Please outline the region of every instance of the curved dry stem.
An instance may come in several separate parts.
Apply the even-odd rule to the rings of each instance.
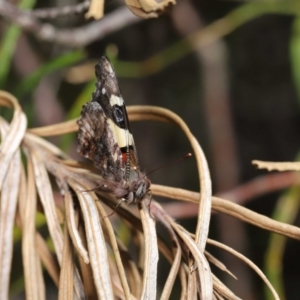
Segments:
[[[39,256],[41,260],[42,264],[45,268],[56,286],[59,286],[59,282],[60,270],[57,261],[53,256],[44,238],[40,234],[36,232],[35,237],[36,242],[35,246],[37,250]],[[31,265],[29,271],[31,270],[32,272]],[[43,278],[39,279],[43,281]]]
[[[54,136],[61,135],[74,132],[78,130],[78,126],[76,122],[76,120],[69,120],[71,121],[66,121],[64,122],[42,127],[32,128],[28,129],[27,132],[36,135],[44,137]]]
[[[108,262],[108,257],[106,245],[101,226],[97,208],[95,202],[96,199],[92,196],[93,193],[86,193],[87,187],[71,179],[68,179],[68,183],[74,191],[75,191],[79,201],[84,220],[85,230],[87,237],[87,242],[89,251],[90,261],[93,273],[94,281],[99,299],[113,299],[113,291],[109,269]]]
[[[147,299],[152,300],[150,299],[156,300],[156,294],[157,290],[156,286],[157,282],[157,271],[158,255],[157,240],[156,233],[155,222],[150,215],[146,201],[142,201],[139,205],[140,212],[142,225],[143,226],[145,250],[144,255],[145,255],[144,266],[143,282],[142,299]]]
[[[64,197],[65,203],[66,224],[68,228],[68,232],[72,240],[74,246],[78,253],[86,264],[90,263],[89,255],[87,250],[81,238],[78,228],[79,215],[77,211],[75,211],[74,206],[73,198],[70,191],[68,189],[65,194],[65,199]]]
[[[162,299],[169,299],[177,274],[180,278],[182,289],[182,299],[186,296],[192,298],[198,296],[202,299],[212,299],[212,294],[237,299],[235,295],[230,291],[212,274],[206,257],[223,270],[228,271],[226,267],[216,259],[204,252],[207,238],[211,211],[211,205],[216,210],[269,230],[298,239],[300,235],[300,230],[292,226],[280,223],[254,213],[233,203],[211,196],[211,181],[206,159],[200,146],[183,121],[171,111],[156,107],[132,107],[128,109],[130,118],[136,120],[152,120],[174,124],[182,130],[189,140],[194,151],[197,162],[201,194],[174,188],[152,185],[153,194],[173,199],[188,201],[199,204],[199,215],[195,236],[188,232],[169,217],[153,199],[149,214],[147,198],[139,204],[139,211],[125,204],[119,207],[115,214],[121,217],[136,237],[135,243],[138,248],[140,260],[132,261],[126,248],[115,235],[113,227],[101,203],[115,209],[117,199],[103,188],[105,182],[94,170],[72,160],[58,148],[38,136],[51,136],[78,130],[75,120],[57,125],[31,129],[25,134],[26,120],[16,100],[8,94],[0,93],[0,104],[16,109],[10,125],[0,118],[0,127],[2,134],[1,154],[0,158],[3,189],[1,191],[1,216],[5,211],[5,217],[11,219],[4,226],[8,229],[7,242],[12,243],[12,228],[15,219],[16,199],[26,195],[26,204],[24,199],[20,200],[19,222],[24,234],[23,252],[25,275],[30,276],[30,270],[34,269],[36,282],[40,284],[40,288],[35,287],[34,282],[26,282],[27,297],[44,298],[44,289],[40,260],[45,266],[47,271],[60,288],[59,298],[69,298],[73,295],[79,299],[84,298],[86,294],[105,299],[111,299],[115,296],[130,298],[139,298],[156,299],[158,248],[170,263],[171,268],[162,293]],[[58,267],[54,257],[35,228],[34,220],[37,207],[37,193],[38,193],[59,265]],[[156,235],[155,221],[153,217],[164,224],[174,244],[169,245]],[[54,176],[63,195],[64,205],[59,206],[54,196],[52,183],[49,178],[49,172]],[[22,139],[27,160],[28,172],[27,177],[21,166],[19,151]],[[4,276],[2,296],[7,296],[10,273],[2,270]],[[9,268],[11,259],[8,255],[1,256],[3,252],[0,246],[0,259],[7,258],[8,262],[5,266]],[[61,228],[62,211],[64,207],[65,220],[64,235]],[[78,256],[82,277],[78,273],[75,256]],[[107,244],[111,245],[114,256],[114,260],[108,253]],[[27,224],[20,213],[24,208],[26,219],[31,218]],[[84,278],[84,287],[80,279]],[[30,253],[30,246],[35,249]],[[1,217],[0,222],[7,221]],[[136,283],[143,288],[135,287]],[[138,273],[142,271],[143,277]]]
[[[129,286],[127,280],[126,275],[120,254],[118,245],[112,224],[110,223],[109,218],[106,217],[107,214],[100,202],[97,201],[96,204],[98,211],[99,211],[106,228],[106,230],[108,234],[111,246],[114,253],[114,255],[116,262],[116,266],[119,273],[120,279],[123,289],[124,295],[126,299],[131,299],[131,295]]]
[[[265,283],[268,287],[273,295],[275,299],[280,300],[278,295],[275,290],[262,271],[250,260],[243,255],[231,248],[223,244],[213,240],[209,239],[208,238],[208,243],[224,250],[230,253],[240,259],[252,268],[260,277]]]
[[[60,300],[69,299],[73,299],[74,297],[73,289],[74,283],[73,262],[74,256],[73,258],[73,253],[71,245],[70,237],[68,234],[67,226],[65,226],[64,231],[64,243],[63,254],[61,271],[60,276],[58,299]]]
[[[205,252],[205,256],[207,257],[208,261],[210,261],[212,263],[221,270],[225,272],[235,279],[237,280],[237,278],[234,274],[230,272],[226,266],[219,260],[215,257],[206,251]]]
[[[261,169],[266,169],[269,171],[274,171],[272,170],[279,171],[300,171],[300,163],[298,162],[271,162],[265,161],[253,160],[252,163],[254,165],[258,168]]]
[[[199,202],[198,219],[196,231],[196,241],[203,252],[208,234],[210,220],[211,210],[211,196],[212,192],[211,187],[211,182],[209,170],[207,162],[204,154],[198,142],[195,138],[190,131],[188,127],[185,123],[179,116],[167,109],[162,108],[153,106],[132,106],[128,108],[129,116],[133,118],[133,120],[150,120],[159,118],[162,120],[175,124],[181,128],[190,142],[193,149],[194,153],[197,163],[199,179],[201,194],[199,194]]]
[[[35,219],[37,202],[36,191],[34,176],[33,165],[30,159],[27,162],[27,191],[22,195],[26,195],[26,197],[20,197],[19,201],[19,205],[21,206],[20,210],[24,212],[24,218],[22,221],[23,238],[22,249],[24,269],[25,290],[27,299],[45,299],[45,286],[43,280],[42,269],[41,262],[36,249],[36,236]]]
[[[0,91],[0,105],[15,109],[14,110],[13,117],[9,125],[7,125],[7,122],[0,118],[1,124],[0,122],[2,139],[0,150],[0,166],[1,164],[0,173],[0,190],[1,190],[3,182],[5,176],[8,171],[10,164],[16,152],[20,146],[22,140],[25,134],[27,123],[26,117],[22,111],[20,106],[16,98],[10,94],[4,91]]]
[[[277,221],[262,215],[254,212],[246,208],[234,203],[227,200],[215,197],[212,197],[212,209],[216,211],[221,212],[251,224],[270,231],[279,234],[295,239],[300,240],[300,230],[298,227]],[[199,198],[198,193],[182,189],[157,185],[152,184],[152,191],[154,195],[160,196],[168,198],[175,200],[180,200],[192,202],[196,204]]]
[[[0,263],[1,267],[0,272],[0,284],[1,288],[0,295],[1,299],[9,299],[9,283],[13,250],[13,230],[17,206],[19,191],[19,186],[21,174],[21,157],[19,151],[15,151],[10,155],[6,155],[9,160],[4,161],[3,163],[7,163],[7,169],[3,177],[1,192],[0,213]],[[1,133],[2,137],[8,134],[9,127],[4,122],[1,127]],[[5,156],[5,154],[0,157],[5,157]],[[6,139],[2,142],[5,143]]]

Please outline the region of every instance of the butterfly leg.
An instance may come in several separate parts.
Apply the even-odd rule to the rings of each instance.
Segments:
[[[101,190],[99,191],[109,192],[111,191],[106,184],[103,184],[99,185],[94,188],[88,189],[81,192],[91,192]]]
[[[152,192],[150,188],[147,192],[147,195],[149,195],[149,199],[148,208],[149,213],[152,219],[154,219],[156,218],[152,215],[151,210],[152,195]]]
[[[107,218],[111,216],[116,212],[118,208],[122,203],[123,202],[126,200],[122,198],[123,199],[118,200],[118,202],[116,206],[113,211],[109,214],[103,217],[106,218]]]

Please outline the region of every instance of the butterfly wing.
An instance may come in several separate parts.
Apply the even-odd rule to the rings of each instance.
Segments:
[[[95,92],[93,93],[92,100],[83,107],[79,121],[78,119],[79,131],[79,153],[93,161],[95,166],[100,170],[101,175],[105,178],[118,182],[124,180],[128,181],[131,169],[138,169],[138,160],[133,138],[131,132],[126,109],[113,68],[106,57],[102,57],[95,67],[97,80]]]

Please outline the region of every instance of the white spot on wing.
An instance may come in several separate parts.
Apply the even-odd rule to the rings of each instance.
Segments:
[[[122,98],[114,95],[111,95],[110,101],[110,105],[112,106],[116,105],[120,106],[124,105],[124,102]]]
[[[103,86],[102,90],[102,94],[106,94],[106,90]]]

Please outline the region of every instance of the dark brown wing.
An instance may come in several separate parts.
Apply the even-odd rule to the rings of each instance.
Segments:
[[[92,101],[95,101],[99,103],[108,119],[112,130],[115,133],[116,139],[123,155],[123,160],[128,173],[130,168],[138,168],[139,165],[133,137],[131,131],[126,108],[118,83],[113,67],[107,58],[104,55],[99,61],[95,67],[95,71],[97,79],[96,85],[96,89],[93,95]]]
[[[97,79],[96,84],[96,88],[92,96],[92,101],[85,105],[82,111],[80,120],[78,122],[79,128],[79,152],[94,161],[95,166],[99,169],[104,178],[113,179],[117,181],[125,180],[129,180],[131,171],[139,169],[138,159],[133,137],[131,132],[126,109],[125,104],[120,91],[115,73],[112,66],[107,58],[103,56],[95,66],[95,71]]]
[[[95,166],[99,171],[103,178],[118,182],[121,182],[124,178],[125,174],[125,170],[123,162],[122,153],[119,147],[114,133],[102,108],[99,103],[92,101],[83,106],[80,118],[77,123],[79,127],[78,136],[79,145],[78,148],[78,152],[83,156],[92,160]]]

